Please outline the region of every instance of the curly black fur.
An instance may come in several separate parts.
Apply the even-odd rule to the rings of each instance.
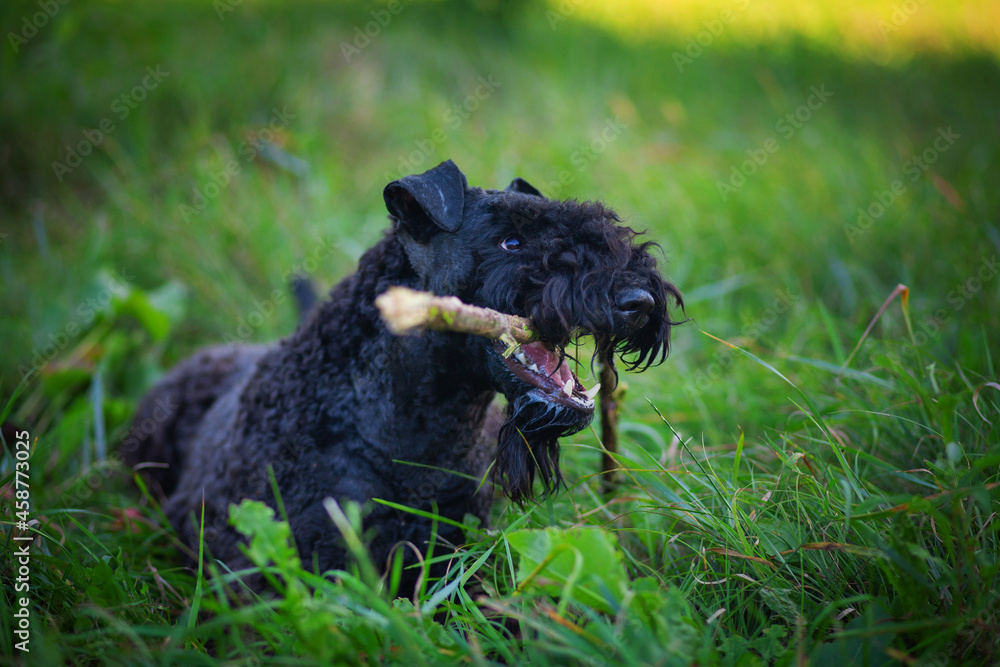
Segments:
[[[599,350],[615,351],[621,355],[636,355],[623,361],[628,370],[643,370],[666,359],[671,327],[677,324],[668,315],[669,300],[683,308],[683,301],[678,288],[660,277],[655,259],[649,251],[660,246],[654,242],[634,243],[639,232],[619,224],[621,219],[613,212],[597,202],[553,201],[538,198],[528,204],[501,200],[490,205],[493,215],[519,220],[517,227],[526,237],[526,247],[517,263],[496,254],[482,265],[484,280],[476,296],[500,310],[524,314],[536,324],[543,338],[564,348],[576,334],[593,335],[597,341]],[[627,289],[642,289],[653,297],[653,305],[644,324],[638,327],[617,321],[613,295]]]
[[[267,471],[273,471],[300,553],[322,571],[344,566],[344,550],[322,504],[325,497],[366,503],[376,497],[437,513],[460,523],[468,513],[488,523],[491,486],[479,484],[491,465],[507,496],[518,502],[531,498],[536,476],[549,491],[560,483],[558,438],[581,430],[592,420],[593,408],[578,391],[569,399],[545,387],[544,380],[519,377],[490,340],[460,334],[432,332],[414,337],[393,337],[380,319],[373,300],[392,284],[458,296],[467,302],[531,318],[554,355],[578,336],[593,335],[599,349],[616,350],[633,370],[664,360],[670,336],[669,300],[682,306],[679,291],[660,276],[649,242],[636,244],[637,235],[601,204],[548,200],[519,178],[504,192],[471,188],[450,160],[426,173],[390,183],[384,194],[394,227],[361,258],[357,272],[342,280],[287,339],[270,346],[223,346],[202,351],[170,372],[144,399],[121,449],[130,465],[154,463],[143,470],[166,497],[165,512],[186,543],[196,545],[199,533],[193,520],[204,510],[206,543],[212,554],[235,567],[247,565],[238,547],[240,538],[228,524],[228,506],[248,497],[275,504]],[[409,541],[423,549],[430,535],[430,521],[371,503],[366,523],[375,530],[370,547],[377,563],[384,563],[399,542]],[[463,542],[461,530],[439,523],[438,540],[454,544]],[[492,404],[498,392],[508,400],[505,416]]]

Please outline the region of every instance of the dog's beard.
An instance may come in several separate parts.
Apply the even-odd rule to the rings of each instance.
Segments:
[[[562,300],[566,303],[539,298],[529,300],[525,312],[536,328],[540,338],[560,348],[573,347],[581,338],[594,337],[596,358],[598,352],[614,366],[614,358],[618,357],[626,370],[640,372],[663,362],[669,352],[672,327],[681,323],[669,318],[668,305],[670,301],[683,308],[683,299],[675,286],[665,280],[640,285],[652,296],[654,304],[645,320],[634,327],[616,321],[614,312],[606,298],[596,298],[584,290],[582,286],[562,277],[550,278],[550,284],[540,294]]]
[[[499,430],[495,468],[494,472],[507,496],[513,501],[520,504],[533,497],[533,486],[536,475],[541,479],[545,494],[556,491],[562,482],[559,464],[559,451],[558,438],[578,432],[589,424],[593,416],[593,410],[579,410],[552,403],[538,390],[530,390],[511,401],[507,408],[507,420]]]
[[[559,438],[576,433],[589,425],[593,417],[593,409],[580,409],[557,403],[536,388],[512,397],[508,392],[507,420],[499,430],[494,474],[508,497],[519,504],[532,499],[534,482],[537,476],[542,481],[543,493],[555,492],[561,484]],[[590,322],[580,325],[575,330],[580,337],[592,336],[594,340],[594,355],[590,362],[592,375],[599,359],[607,365],[617,384],[618,374],[614,358],[619,358],[627,370],[639,371],[661,362],[668,352],[671,326],[676,324],[667,315],[665,303],[671,296],[680,304],[680,295],[670,283],[662,283],[653,294],[656,307],[642,326],[630,331],[616,332],[608,325],[596,330],[608,333],[587,333]],[[564,350],[562,343],[574,340],[573,334],[557,333],[548,339],[558,341],[559,350]],[[532,320],[538,323],[546,321],[537,317]],[[557,329],[566,330],[564,322]]]

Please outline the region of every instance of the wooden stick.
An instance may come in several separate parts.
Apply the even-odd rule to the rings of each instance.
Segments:
[[[423,330],[450,331],[482,336],[505,342],[508,354],[518,345],[535,341],[536,337],[529,320],[490,309],[470,305],[453,296],[441,297],[395,285],[375,299],[375,303],[391,332],[398,336]],[[602,461],[602,487],[605,492],[612,491],[617,482],[615,471],[618,466],[613,456],[618,450],[617,426],[624,385],[618,385],[606,354],[602,352],[600,356],[600,406],[602,441],[605,450]]]
[[[425,329],[466,333],[502,341],[510,347],[537,340],[529,320],[490,309],[470,305],[453,296],[441,297],[395,285],[375,299],[375,303],[391,332],[397,335],[412,333]]]
[[[602,351],[599,356],[600,380],[600,406],[602,443],[604,450],[602,458],[602,471],[601,482],[602,490],[607,493],[613,490],[617,484],[617,476],[615,472],[619,466],[613,456],[618,450],[618,441],[617,428],[620,410],[619,402],[624,391],[624,384],[616,384],[616,379],[608,359],[606,351]]]

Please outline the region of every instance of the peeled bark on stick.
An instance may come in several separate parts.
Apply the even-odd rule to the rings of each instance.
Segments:
[[[397,335],[412,333],[425,329],[466,333],[503,341],[510,347],[520,344],[534,342],[536,338],[528,319],[503,313],[490,309],[466,304],[454,296],[438,296],[395,285],[375,299],[375,303],[391,332]]]

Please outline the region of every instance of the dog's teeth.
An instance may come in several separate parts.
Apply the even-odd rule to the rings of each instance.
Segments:
[[[583,393],[589,400],[593,400],[598,393],[601,386],[599,382],[590,389]]]
[[[533,371],[534,372],[539,373],[541,372],[538,366],[532,361],[533,362],[529,362],[528,366],[529,370]]]
[[[514,355],[516,359],[524,365],[528,365],[528,361],[523,351],[519,348]]]
[[[574,385],[574,381],[571,377],[570,379],[568,379],[563,387],[563,392],[567,397],[571,397],[573,391]]]

